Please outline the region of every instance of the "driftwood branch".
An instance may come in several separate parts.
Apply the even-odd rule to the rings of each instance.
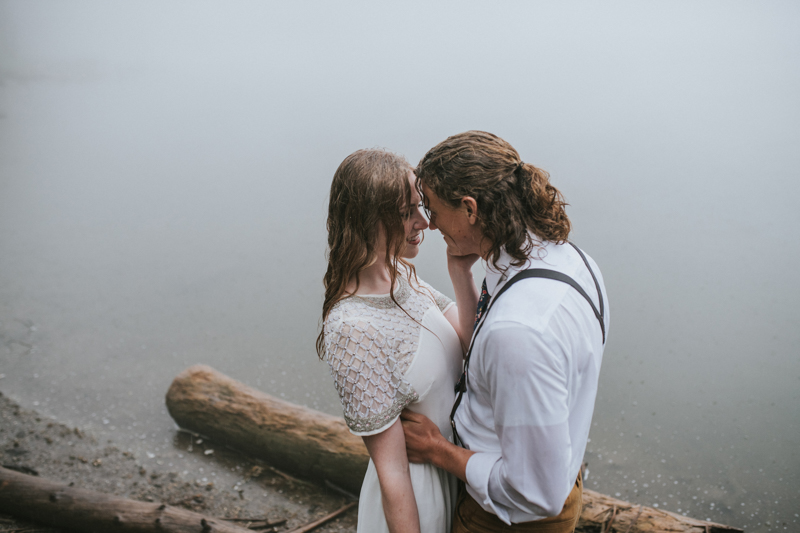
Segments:
[[[207,436],[267,461],[281,469],[302,477],[326,481],[358,494],[368,463],[368,454],[361,440],[349,433],[342,419],[283,401],[238,382],[205,365],[197,365],[187,369],[175,378],[166,396],[167,409],[179,425]],[[717,533],[742,531],[731,527],[693,519],[652,508],[637,506],[584,488],[583,499],[584,507],[577,530],[636,533],[669,531],[675,533]]]
[[[318,527],[339,516],[357,504],[357,502],[350,502],[337,510],[317,520],[287,532],[285,533],[306,533]]]
[[[74,487],[44,479],[0,468],[0,511],[44,524],[83,532],[115,530],[144,533],[253,533],[249,530],[222,521],[183,509],[157,503],[141,502]]]

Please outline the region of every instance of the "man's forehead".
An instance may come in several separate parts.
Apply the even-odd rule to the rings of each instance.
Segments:
[[[436,195],[427,185],[423,184],[422,187],[422,199],[426,206],[430,204],[431,201],[436,202],[441,202]]]

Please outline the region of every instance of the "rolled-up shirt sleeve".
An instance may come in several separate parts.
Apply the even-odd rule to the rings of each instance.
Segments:
[[[578,474],[570,472],[571,452],[568,416],[567,360],[563,343],[552,336],[516,322],[495,322],[484,334],[482,357],[479,363],[483,387],[475,393],[486,395],[493,409],[494,429],[500,441],[501,453],[477,451],[468,461],[466,475],[471,491],[484,508],[493,512],[506,523],[510,523],[509,511],[516,510],[541,518],[559,515]]]

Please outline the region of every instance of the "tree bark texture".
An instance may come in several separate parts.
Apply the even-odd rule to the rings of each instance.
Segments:
[[[265,460],[279,469],[305,478],[328,481],[351,492],[358,493],[366,471],[369,457],[361,439],[350,433],[341,417],[335,417],[283,401],[238,382],[204,365],[195,365],[187,369],[175,378],[166,395],[166,404],[170,414],[180,426]]]
[[[141,502],[74,487],[10,470],[0,467],[0,511],[11,515],[28,519],[44,524],[87,533],[112,531],[150,533],[252,533],[252,531],[232,524],[183,509],[156,503]]]
[[[283,401],[244,385],[204,365],[196,365],[187,369],[175,378],[166,396],[167,409],[179,425],[266,460],[279,469],[307,478],[327,481],[358,494],[367,467],[369,456],[361,439],[352,435],[342,419]],[[635,505],[584,488],[583,498],[584,506],[577,531],[588,532],[647,533],[666,531],[677,533],[716,533],[742,531],[728,526],[696,520],[656,509]]]
[[[677,514],[616,499],[584,488],[583,495],[583,508],[577,530],[579,532],[653,533],[658,532],[683,533],[742,533],[742,530],[728,526],[690,518]]]

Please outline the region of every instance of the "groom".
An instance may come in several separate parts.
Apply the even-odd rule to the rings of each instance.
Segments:
[[[608,322],[607,304],[602,277],[596,263],[567,241],[570,227],[561,193],[549,183],[547,172],[522,161],[512,145],[489,133],[470,131],[450,137],[429,151],[415,169],[432,228],[440,231],[448,246],[448,266],[454,286],[462,331],[475,330],[465,361],[465,376],[460,380],[451,419],[457,446],[444,437],[428,418],[405,410],[402,417],[409,461],[432,464],[466,481],[466,490],[460,494],[453,522],[453,532],[524,531],[573,532],[580,516],[582,492],[581,466],[590,428]],[[480,258],[487,262],[486,277],[480,296],[472,280],[470,267]]]

